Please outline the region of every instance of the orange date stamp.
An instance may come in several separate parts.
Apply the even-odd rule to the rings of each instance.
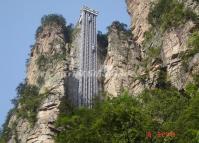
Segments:
[[[168,132],[163,132],[159,131],[155,133],[155,134],[150,131],[149,130],[146,134],[147,139],[148,138],[152,138],[154,135],[159,138],[164,137],[176,137],[176,133],[172,131]]]

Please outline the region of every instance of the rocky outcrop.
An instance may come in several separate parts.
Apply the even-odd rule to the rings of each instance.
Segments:
[[[15,115],[12,116],[8,125],[12,128],[15,123],[15,127],[16,131],[13,134],[9,143],[14,143],[17,141],[21,143],[54,143],[54,137],[56,130],[54,126],[54,122],[56,121],[59,111],[58,107],[60,103],[61,99],[65,94],[64,87],[64,81],[66,77],[67,59],[65,52],[69,50],[68,46],[65,42],[63,27],[57,24],[43,27],[43,31],[39,35],[36,40],[36,42],[30,53],[30,60],[28,65],[26,81],[28,85],[35,85],[39,87],[41,91],[39,91],[41,95],[47,92],[47,96],[41,102],[40,108],[38,110],[37,117],[37,121],[33,125],[29,123],[26,119],[19,118]]]
[[[134,34],[135,40],[138,44],[141,44],[144,40],[144,33],[149,30],[150,26],[150,24],[148,22],[148,14],[150,10],[151,3],[156,0],[141,0],[143,1],[137,0],[126,0],[126,1],[128,12],[131,17],[131,26],[133,34]]]
[[[65,87],[67,99],[74,105],[77,106],[78,94],[79,80],[78,80],[80,75],[79,70],[79,56],[81,40],[81,25],[77,24],[73,32],[73,36],[72,43],[70,45],[69,60],[69,64],[67,72],[68,72],[68,75],[65,81]]]
[[[185,4],[185,8],[186,6],[189,10],[190,9],[197,14],[199,14],[199,8],[198,1],[196,0],[177,0],[180,2]]]
[[[185,72],[182,67],[182,61],[180,55],[180,53],[185,52],[188,48],[188,44],[189,32],[194,26],[193,22],[189,21],[183,26],[178,28],[171,31],[165,32],[163,36],[163,42],[162,53],[164,56],[163,60],[165,65],[166,66],[167,66],[168,75],[170,80],[178,89],[182,89],[184,86],[185,83],[186,85],[188,73],[185,73]]]
[[[139,70],[138,65],[140,58],[140,53],[139,46],[137,46],[134,42],[132,35],[130,37],[126,32],[121,30],[121,31],[117,29],[117,28],[114,24],[109,28],[108,41],[109,45],[108,46],[107,56],[104,63],[104,91],[105,91],[114,96],[116,96],[120,95],[123,90],[128,89],[133,92],[139,92],[139,88],[135,89],[135,84],[140,85],[136,78],[136,72],[134,71]]]
[[[182,53],[190,49],[188,45],[188,41],[190,34],[196,25],[193,21],[190,20],[185,22],[185,24],[181,25],[180,26],[176,28],[172,28],[160,34],[157,34],[161,31],[153,31],[153,37],[156,37],[150,40],[150,42],[147,41],[146,43],[146,37],[145,39],[144,34],[144,33],[152,30],[154,28],[149,24],[148,19],[148,15],[150,11],[153,4],[159,2],[156,0],[145,0],[141,1],[137,0],[126,0],[127,5],[128,9],[128,12],[132,19],[131,25],[132,29],[132,34],[133,32],[137,45],[138,43],[141,47],[142,55],[143,59],[144,58],[151,56],[146,54],[150,47],[154,46],[156,47],[160,47],[161,51],[161,58],[160,58],[162,62],[158,62],[160,63],[154,65],[151,61],[149,63],[148,61],[148,66],[151,65],[149,69],[153,69],[158,66],[161,67],[166,67],[168,78],[168,79],[173,85],[179,89],[182,89],[186,84],[186,83],[190,82],[191,77],[192,71],[187,71],[189,72],[184,71],[182,63],[181,53]],[[179,2],[183,2],[186,8],[198,14],[199,6],[197,2],[192,0],[185,1],[183,0],[179,0]],[[157,75],[159,69],[153,71],[149,70],[152,76],[153,75]],[[150,76],[149,77],[149,81],[153,81]],[[146,46],[147,42],[151,43]],[[192,68],[196,70],[196,67],[192,67]]]
[[[182,53],[185,53],[191,49],[189,46],[188,41],[190,35],[197,26],[198,25],[191,20],[189,20],[177,27],[162,31],[152,27],[148,21],[148,15],[151,9],[152,4],[158,0],[126,0],[128,12],[132,20],[131,24],[132,34],[125,30],[117,27],[114,23],[109,27],[108,36],[108,47],[100,47],[98,44],[98,63],[101,73],[99,77],[99,82],[103,83],[101,89],[113,96],[119,96],[124,90],[128,90],[133,95],[137,95],[146,88],[154,88],[159,86],[159,78],[166,73],[167,80],[171,82],[171,84],[180,89],[184,88],[186,84],[192,80],[192,75],[199,72],[199,54],[195,53],[188,61],[187,67],[187,71],[183,69],[183,64]],[[55,122],[59,113],[59,107],[62,97],[66,96],[71,101],[76,100],[78,83],[78,70],[79,60],[78,56],[80,45],[80,28],[78,24],[73,31],[72,42],[67,42],[67,41],[63,26],[55,23],[50,25],[45,25],[42,30],[37,36],[36,42],[31,50],[30,57],[27,67],[27,75],[26,80],[27,84],[39,86],[39,92],[41,95],[45,94],[37,112],[37,121],[32,125],[27,119],[19,117],[15,114],[12,115],[7,126],[12,129],[9,143],[17,143],[17,141],[21,143],[54,143],[54,137],[57,131],[54,125]],[[198,14],[199,6],[197,2],[193,0],[179,0],[179,2],[184,2],[185,6]],[[150,32],[152,36],[148,39],[144,36],[146,32]]]

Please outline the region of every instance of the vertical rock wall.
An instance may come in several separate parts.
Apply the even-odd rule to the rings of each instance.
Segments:
[[[168,76],[167,77],[170,82],[179,89],[182,89],[192,78],[192,73],[199,73],[199,56],[197,52],[189,62],[188,67],[189,71],[185,72],[182,67],[182,61],[180,54],[189,50],[188,39],[191,32],[197,25],[192,21],[188,21],[184,24],[161,33],[154,31],[152,40],[147,43],[145,40],[144,33],[150,30],[151,26],[148,21],[148,15],[153,2],[157,2],[157,0],[126,0],[128,12],[132,19],[131,26],[133,35],[128,35],[125,31],[119,30],[114,24],[110,27],[108,35],[108,47],[106,55],[98,55],[104,59],[99,59],[99,64],[104,74],[102,79],[100,79],[103,84],[104,91],[114,96],[120,95],[123,90],[127,89],[131,93],[136,95],[146,88],[152,88],[157,86],[157,81],[161,68],[165,68]],[[78,75],[80,35],[80,28],[78,24],[74,30],[72,43],[66,43],[63,27],[56,25],[45,26],[42,31],[38,36],[30,54],[30,60],[27,69],[27,75],[26,80],[28,84],[38,86],[40,89],[40,94],[47,93],[47,96],[41,102],[40,108],[38,110],[36,123],[32,125],[25,119],[19,118],[14,114],[12,115],[8,126],[11,128],[16,128],[12,132],[9,143],[16,143],[17,139],[21,143],[54,143],[54,137],[57,130],[55,129],[54,124],[59,113],[59,105],[63,96],[66,95],[72,102],[77,99]],[[150,56],[147,52],[150,46],[161,47],[161,52],[157,58],[146,61]],[[184,2],[185,6],[191,9],[198,14],[199,9],[197,3],[192,0],[179,0],[180,2]]]
[[[69,100],[73,105],[77,106],[78,90],[79,82],[78,80],[80,75],[79,70],[79,56],[81,40],[81,25],[77,24],[74,30],[73,34],[73,38],[72,42],[70,46],[70,53],[69,57],[70,61],[68,71],[68,75],[65,81],[66,95]]]
[[[140,53],[139,46],[134,43],[133,37],[128,35],[128,34],[123,31],[119,31],[115,26],[116,25],[112,25],[110,28],[108,36],[108,43],[109,43],[108,47],[107,56],[104,63],[104,72],[105,70],[104,79],[104,91],[114,96],[118,96],[123,90],[128,89],[133,92],[139,92],[139,88],[135,89],[134,90],[135,84],[140,85],[138,81],[136,81],[135,76],[136,76],[136,72],[140,58]]]
[[[154,39],[150,41],[150,45],[146,48],[144,33],[150,30],[151,26],[148,21],[148,15],[150,11],[153,4],[158,2],[158,0],[126,0],[126,2],[129,14],[132,19],[131,25],[132,27],[132,32],[135,38],[137,45],[138,43],[141,47],[140,51],[147,51],[150,46],[154,46],[161,45],[161,61],[163,62],[156,64],[148,63],[148,65],[151,65],[149,69],[155,69],[153,68],[157,66],[166,67],[167,75],[168,75],[168,79],[173,85],[179,89],[182,89],[186,84],[186,83],[190,82],[191,78],[192,71],[185,72],[183,69],[182,64],[182,60],[180,56],[181,53],[186,51],[190,49],[188,45],[188,39],[193,28],[197,26],[194,22],[190,20],[188,22],[187,20],[185,24],[178,26],[180,27],[170,29],[162,33],[157,37]],[[187,8],[198,14],[199,6],[196,1],[190,0],[187,1],[183,0],[179,0],[179,2],[183,2],[186,8]],[[158,69],[153,71],[152,70],[151,75],[155,74],[159,68],[156,68]],[[199,64],[195,62],[195,66],[196,67],[191,67],[196,70],[197,66],[196,65]],[[158,31],[157,31],[152,35],[158,35]],[[142,54],[142,57],[146,56],[146,57],[150,55],[146,55]],[[158,41],[161,44],[157,44]],[[151,78],[150,75],[149,78]]]
[[[10,122],[9,126],[16,125],[16,131],[13,135],[9,143],[15,143],[17,139],[21,143],[54,143],[54,137],[56,130],[54,126],[54,122],[56,121],[59,111],[58,107],[60,103],[61,99],[65,94],[64,85],[64,81],[66,77],[67,59],[69,57],[63,57],[68,50],[68,46],[65,42],[64,32],[62,26],[56,25],[46,26],[43,28],[43,32],[40,33],[32,50],[30,54],[30,60],[28,65],[27,74],[26,80],[28,85],[37,85],[40,89],[40,94],[48,94],[41,103],[40,107],[38,110],[36,124],[32,125],[25,119],[19,118],[15,115],[12,116]]]

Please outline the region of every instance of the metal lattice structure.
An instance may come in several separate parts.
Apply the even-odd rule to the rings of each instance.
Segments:
[[[96,18],[98,14],[98,12],[87,7],[83,7],[81,11],[81,16],[79,22],[81,26],[81,44],[79,56],[79,67],[80,75],[79,79],[78,96],[78,106],[81,106],[92,107],[94,95],[95,97],[98,92],[97,72],[98,71],[97,66],[97,42],[96,23]]]

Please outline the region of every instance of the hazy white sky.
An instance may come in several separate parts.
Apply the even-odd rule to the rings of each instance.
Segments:
[[[80,10],[83,5],[90,7],[99,11],[99,15],[97,19],[97,26],[98,30],[105,32],[107,26],[111,24],[111,21],[118,20],[129,25],[130,23],[130,18],[127,13],[126,7],[125,0],[0,0],[0,125],[4,122],[6,115],[8,111],[12,106],[10,100],[16,96],[15,89],[20,82],[25,78],[25,62],[28,57],[28,54],[30,50],[30,45],[34,44],[34,39],[36,28],[39,26],[41,17],[46,14],[54,13],[61,14],[65,17],[67,23],[73,23],[75,24],[78,20],[80,14]]]

